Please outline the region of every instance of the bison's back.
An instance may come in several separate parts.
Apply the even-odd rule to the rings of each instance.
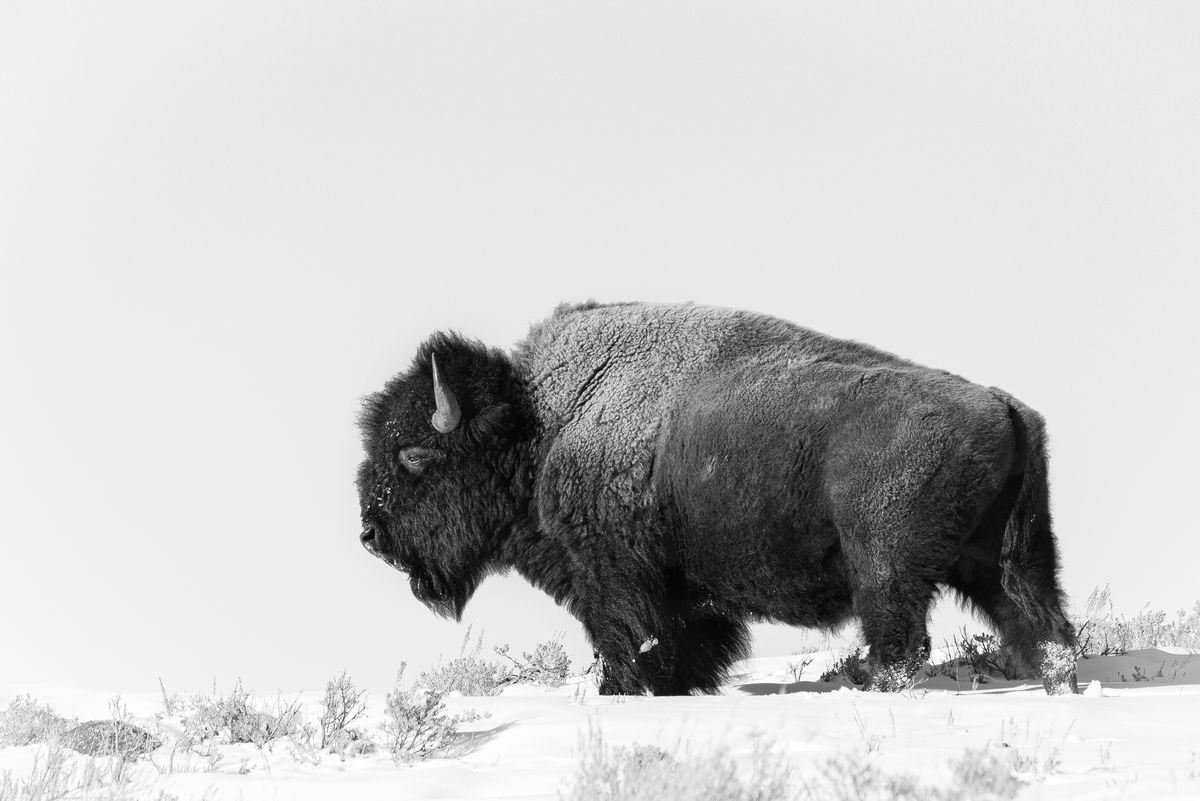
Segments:
[[[711,375],[743,367],[768,373],[788,364],[823,361],[868,366],[916,366],[893,355],[858,343],[836,339],[770,316],[744,311],[694,304],[630,304],[562,306],[547,320],[535,326],[515,352],[516,363],[527,383],[539,427],[539,495],[543,513],[583,522],[626,515],[629,509],[654,502],[650,476],[657,439],[673,406]]]
[[[746,311],[690,304],[631,304],[562,306],[547,320],[535,326],[517,351],[517,362],[529,381],[537,409],[550,427],[582,419],[611,425],[613,414],[632,415],[641,423],[656,423],[667,403],[711,373],[740,365],[759,365],[766,371],[791,361],[823,361],[851,365],[913,367],[917,365],[861,343],[837,339],[774,317]]]

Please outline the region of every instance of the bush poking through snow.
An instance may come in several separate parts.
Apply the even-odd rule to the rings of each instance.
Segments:
[[[252,743],[261,749],[276,740],[304,738],[306,734],[298,701],[287,703],[279,699],[273,708],[258,707],[239,679],[228,696],[193,696],[184,703],[188,713],[183,716],[184,740],[190,744],[198,744],[211,739],[224,743]]]
[[[0,747],[21,746],[52,741],[60,737],[68,728],[77,722],[59,717],[50,706],[39,704],[29,696],[18,696],[11,700],[6,710],[0,713]]]
[[[478,657],[482,647],[482,632],[478,637],[474,647],[468,655],[467,650],[472,632],[470,625],[461,644],[459,656],[445,665],[440,665],[421,673],[416,682],[417,687],[445,696],[454,692],[467,696],[488,696],[497,694],[506,684],[506,670],[499,663],[485,660]]]
[[[968,750],[959,758],[952,763],[953,784],[946,796],[952,799],[978,799],[978,801],[998,801],[1015,797],[1021,787],[1021,783],[1005,763],[997,755],[985,748]]]
[[[58,743],[52,743],[35,755],[33,766],[27,778],[17,778],[7,771],[0,778],[0,801],[57,801],[68,799],[90,799],[94,801],[176,801],[177,797],[160,790],[153,794],[146,788],[134,784],[126,762],[121,758],[98,761],[93,758],[82,760]]]
[[[789,660],[786,666],[787,673],[791,678],[793,682],[797,682],[801,681],[803,673],[814,660],[813,657],[805,656],[798,661],[793,661]]]
[[[345,756],[360,753],[369,753],[374,750],[374,745],[360,728],[352,725],[366,713],[366,691],[357,688],[344,670],[337,678],[328,681],[322,703],[322,713],[318,723],[320,739],[318,748]]]
[[[607,747],[599,731],[593,729],[582,744],[580,765],[566,792],[560,794],[561,801],[788,801],[799,798],[786,761],[757,741],[748,771],[739,770],[745,760],[736,759],[725,749],[695,757],[681,759],[656,746]]]
[[[946,647],[949,658],[946,662],[930,666],[926,674],[931,677],[945,676],[958,680],[962,679],[961,672],[965,669],[973,686],[986,683],[994,676],[999,675],[1009,680],[1020,678],[1023,671],[1010,658],[997,635],[989,633],[968,634],[965,625]]]
[[[873,692],[899,692],[912,690],[917,682],[916,676],[927,663],[927,652],[924,651],[893,664],[876,666],[870,676],[870,680],[866,688]]]
[[[385,719],[380,725],[384,738],[385,746],[397,763],[426,759],[462,740],[458,730],[459,724],[478,718],[473,713],[452,715],[447,711],[442,693],[417,687],[407,690],[402,689],[402,679],[407,663],[402,663],[398,672],[394,689],[387,694],[384,711]]]
[[[511,655],[509,645],[497,646],[492,650],[511,664],[506,666],[502,663],[486,660],[479,657],[482,646],[482,635],[478,638],[472,651],[468,654],[467,650],[472,630],[468,628],[458,657],[421,674],[416,682],[418,687],[444,695],[456,692],[468,696],[486,696],[498,694],[505,686],[522,683],[559,687],[567,675],[571,664],[564,647],[556,639],[539,643],[533,653],[525,652],[518,658]]]
[[[593,729],[582,743],[580,764],[566,791],[559,794],[560,801],[1006,801],[1015,797],[1022,785],[1005,762],[987,749],[969,750],[951,762],[952,785],[944,788],[924,784],[911,774],[884,774],[865,754],[846,752],[829,759],[821,768],[819,779],[807,783],[794,775],[785,754],[772,750],[766,742],[755,739],[749,759],[733,756],[727,748],[682,758],[655,746],[610,747],[605,744],[599,731]]]
[[[178,693],[173,693],[169,694],[161,677],[159,677],[159,682],[163,707],[165,715],[172,717],[182,711],[183,703]]]
[[[865,684],[869,678],[866,662],[862,648],[856,647],[846,653],[834,663],[830,669],[821,674],[820,681],[825,682],[832,682],[839,677],[844,678],[854,684],[859,685]]]
[[[885,666],[877,666],[871,675],[869,681],[863,688],[871,692],[899,692],[913,688],[916,670],[910,670],[911,665],[906,662]]]
[[[1120,655],[1132,650],[1164,646],[1174,646],[1191,649],[1200,649],[1200,600],[1189,610],[1178,610],[1173,620],[1169,620],[1166,612],[1145,607],[1132,618],[1115,614],[1109,585],[1093,589],[1088,598],[1082,613],[1071,615],[1077,636],[1076,655]]]
[[[559,687],[568,675],[570,660],[565,649],[560,642],[552,640],[539,643],[532,654],[523,651],[522,660],[509,655],[509,645],[494,648],[497,653],[512,662],[513,666],[504,683],[529,683],[552,687]]]
[[[1006,801],[1015,797],[1021,785],[1004,762],[985,749],[967,751],[951,763],[952,783],[947,789],[922,784],[916,777],[909,774],[886,775],[864,755],[845,752],[829,760],[821,771],[823,781],[816,786],[808,788],[807,797],[813,801],[978,801]]]
[[[1011,718],[1007,721],[1001,720],[999,743],[1004,762],[1019,779],[1030,782],[1040,782],[1057,772],[1061,759],[1060,747],[1051,743],[1066,741],[1067,735],[1056,737],[1053,724],[1049,729],[1031,729],[1027,718],[1024,728]],[[1071,726],[1068,726],[1067,732],[1069,736]]]
[[[497,646],[492,650],[512,664],[506,666],[502,663],[485,660],[479,657],[482,644],[482,634],[469,654],[467,648],[471,634],[469,628],[458,657],[421,674],[416,683],[418,687],[444,695],[456,692],[465,696],[488,696],[498,694],[504,687],[514,684],[536,684],[551,687],[559,687],[569,673],[570,661],[564,647],[556,639],[539,643],[532,653],[524,652],[520,659],[511,655],[509,645]]]
[[[465,696],[489,696],[497,694],[505,685],[505,670],[497,663],[488,661],[472,656],[460,656],[447,663],[421,673],[416,683],[418,687],[443,696],[455,692]]]

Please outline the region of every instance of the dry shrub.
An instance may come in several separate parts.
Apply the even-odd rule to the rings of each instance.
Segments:
[[[727,748],[683,758],[655,746],[610,747],[605,744],[599,731],[593,729],[582,743],[580,765],[566,790],[560,793],[560,801],[1006,801],[1015,797],[1022,785],[1007,763],[986,749],[968,750],[951,763],[951,785],[945,788],[926,784],[911,774],[884,774],[865,753],[852,752],[842,753],[821,764],[817,779],[806,782],[794,774],[784,755],[771,749],[763,740],[755,740],[749,759],[733,757]]]
[[[552,687],[559,687],[568,675],[570,664],[570,660],[565,649],[558,640],[540,642],[535,648],[533,653],[523,652],[521,659],[511,656],[508,645],[495,648],[496,652],[510,661],[513,665],[504,683],[529,683]]]
[[[205,696],[195,695],[182,703],[187,712],[183,715],[184,739],[187,744],[197,744],[210,740],[226,743],[251,743],[262,748],[279,739],[304,739],[311,736],[311,731],[306,731],[298,701],[286,702],[278,698],[273,706],[260,705],[238,680],[228,696]]]
[[[1200,649],[1200,600],[1189,610],[1178,610],[1171,620],[1165,611],[1150,609],[1148,604],[1132,617],[1115,614],[1109,585],[1094,589],[1089,595],[1082,612],[1072,615],[1072,622],[1077,629],[1077,655],[1119,655],[1131,650],[1167,646],[1174,646],[1191,649]]]
[[[456,692],[465,696],[489,696],[498,694],[504,687],[517,683],[536,684],[552,687],[560,686],[568,674],[570,662],[564,647],[556,639],[539,643],[532,653],[524,652],[520,658],[511,655],[509,645],[497,646],[492,650],[510,664],[482,659],[479,655],[482,648],[482,633],[477,640],[473,649],[467,653],[472,630],[468,628],[459,656],[420,674],[416,683],[418,687],[444,696]]]
[[[33,767],[27,777],[15,777],[7,771],[0,776],[0,801],[58,801],[66,799],[88,799],[92,801],[176,801],[177,797],[161,791],[153,794],[146,788],[133,782],[125,760],[120,758],[99,760],[92,758],[84,760],[78,757],[59,744],[52,742],[36,755]]]
[[[952,784],[944,788],[925,784],[911,774],[885,774],[864,755],[851,753],[841,754],[827,761],[821,771],[821,781],[815,786],[808,788],[808,798],[835,801],[1006,801],[1015,797],[1022,785],[1003,761],[985,749],[967,751],[951,763]]]
[[[825,682],[831,682],[838,678],[844,678],[857,685],[865,684],[869,679],[869,675],[863,647],[855,647],[845,653],[826,671],[821,674],[820,681]]]
[[[977,633],[971,636],[965,626],[945,644],[949,657],[946,662],[929,666],[927,676],[946,676],[957,680],[961,679],[961,671],[965,669],[973,685],[987,683],[992,677],[1001,676],[1009,680],[1022,678],[1024,674],[1021,667],[1004,648],[1000,638],[991,633]]]
[[[384,738],[384,744],[396,762],[410,762],[426,759],[462,741],[458,728],[461,723],[477,719],[478,715],[473,712],[453,715],[447,711],[442,693],[417,687],[403,689],[402,682],[406,664],[402,662],[393,690],[386,695],[385,719],[380,725]]]
[[[593,729],[582,743],[580,765],[566,792],[559,795],[563,801],[790,801],[801,798],[786,762],[757,740],[748,770],[739,770],[742,760],[736,760],[726,748],[683,760],[656,746],[608,747],[598,730]]]
[[[337,754],[342,757],[370,753],[375,750],[375,744],[361,728],[352,725],[366,713],[366,692],[356,687],[347,674],[343,673],[328,682],[322,702],[322,713],[317,725],[320,735],[319,748]]]
[[[22,746],[56,740],[69,728],[75,724],[77,720],[61,718],[49,705],[40,704],[27,694],[11,700],[6,710],[0,712],[0,747],[15,746]]]

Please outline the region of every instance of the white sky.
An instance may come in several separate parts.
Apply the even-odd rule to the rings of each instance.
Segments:
[[[1054,505],[1067,589],[1077,600],[1109,581],[1119,606],[1177,608],[1196,601],[1197,532],[1196,319],[1200,226],[1200,4],[712,2],[54,3],[0,3],[0,621],[0,679],[132,689],[153,686],[158,675],[181,690],[241,676],[254,689],[317,687],[343,667],[370,686],[386,685],[402,658],[418,669],[458,650],[464,628],[435,618],[412,599],[404,580],[361,552],[353,476],[360,454],[354,418],[360,398],[407,364],[419,340],[446,326],[507,346],[561,300],[687,300],[758,309],[1006,388],[1046,414],[1051,435]],[[586,655],[579,624],[517,578],[490,579],[467,613],[488,642],[511,642],[517,651],[560,630],[578,659]],[[808,634],[764,626],[759,651],[788,652]],[[942,610],[934,634],[946,634],[962,615]]]

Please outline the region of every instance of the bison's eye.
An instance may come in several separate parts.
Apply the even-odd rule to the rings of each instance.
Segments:
[[[413,473],[419,473],[431,462],[439,456],[438,452],[430,449],[418,447],[408,447],[401,449],[399,454],[400,460],[404,467]]]

